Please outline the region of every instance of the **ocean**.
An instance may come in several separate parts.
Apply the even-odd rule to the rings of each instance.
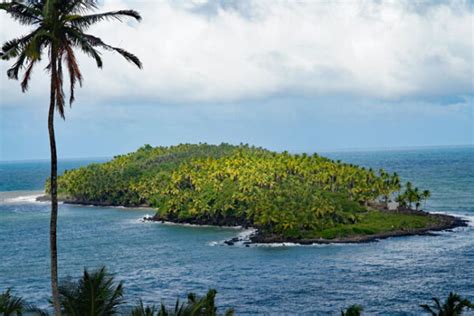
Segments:
[[[368,315],[421,315],[419,304],[430,302],[432,296],[444,298],[452,290],[474,301],[474,146],[402,150],[328,153],[322,155],[376,169],[383,168],[390,172],[397,171],[404,181],[411,181],[422,189],[429,189],[433,194],[426,206],[427,210],[458,215],[469,220],[471,225],[430,236],[416,236],[392,238],[373,243],[301,246],[285,244],[246,247],[224,245],[222,241],[247,232],[232,228],[194,227],[144,222],[140,219],[153,213],[149,210],[59,205],[59,268],[60,278],[80,276],[84,267],[95,268],[104,265],[120,280],[125,281],[125,291],[128,304],[134,304],[140,297],[146,302],[164,302],[173,304],[177,297],[185,298],[187,292],[203,294],[210,288],[216,288],[218,307],[233,307],[238,315],[253,314],[281,315],[309,314],[340,314],[340,310],[352,304],[361,304]],[[50,168],[48,161],[0,162],[0,292],[11,286],[14,293],[41,307],[47,307],[50,295],[48,242],[49,204],[35,201],[35,196],[40,195]],[[66,160],[59,163],[60,171],[86,165],[97,160]]]

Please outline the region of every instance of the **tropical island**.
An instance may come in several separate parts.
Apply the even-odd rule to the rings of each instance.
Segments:
[[[422,201],[430,196],[429,190],[421,191],[409,182],[403,186],[397,173],[390,174],[382,170],[378,171],[322,157],[318,155],[279,153],[247,145],[236,146],[224,143],[219,145],[197,144],[184,144],[168,147],[143,146],[135,152],[114,157],[111,161],[67,171],[58,178],[58,196],[63,202],[101,206],[148,207],[156,209],[156,214],[148,220],[205,225],[254,227],[257,231],[251,237],[252,242],[265,243],[274,242],[321,243],[369,241],[388,237],[430,233],[466,225],[462,219],[444,214],[433,214],[419,210]],[[47,182],[46,194],[50,186]]]

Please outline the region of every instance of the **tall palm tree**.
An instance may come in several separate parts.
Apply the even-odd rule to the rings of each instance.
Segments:
[[[98,9],[97,0],[14,0],[7,2],[0,3],[0,8],[21,24],[33,27],[32,33],[7,41],[1,48],[1,59],[5,60],[16,59],[13,65],[7,72],[8,78],[18,80],[20,71],[24,70],[21,86],[23,93],[27,90],[34,66],[41,60],[42,54],[46,52],[48,60],[47,69],[50,75],[50,98],[48,120],[51,160],[50,190],[51,198],[50,244],[51,264],[51,278],[53,303],[56,315],[61,314],[58,298],[57,246],[56,239],[57,215],[58,208],[57,193],[57,157],[54,127],[54,114],[55,108],[61,117],[65,119],[65,95],[63,89],[63,63],[69,75],[70,90],[69,104],[73,104],[76,83],[82,84],[83,78],[78,65],[74,49],[81,51],[94,59],[98,67],[102,68],[102,60],[99,49],[117,52],[130,62],[141,68],[142,64],[136,56],[122,49],[106,44],[99,38],[87,33],[89,27],[101,21],[115,19],[120,20],[125,17],[141,20],[139,13],[133,10],[123,10],[94,14],[87,13]]]

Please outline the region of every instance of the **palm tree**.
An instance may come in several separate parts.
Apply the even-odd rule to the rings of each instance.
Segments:
[[[143,301],[139,300],[138,305],[132,310],[131,315],[132,316],[155,316],[157,312],[157,309],[155,305],[147,306],[149,305],[145,306],[143,303]]]
[[[427,201],[430,196],[431,198],[431,192],[428,190],[424,190],[422,193],[422,198],[424,201],[424,207],[426,210],[426,201]]]
[[[432,298],[435,304],[434,306],[430,306],[427,304],[420,305],[426,312],[433,316],[457,316],[462,315],[466,308],[467,309],[474,308],[474,304],[472,304],[468,299],[462,298],[456,293],[450,292],[449,295],[442,306],[438,298]]]
[[[82,278],[77,281],[66,281],[61,283],[59,287],[59,300],[62,312],[67,315],[88,316],[102,315],[103,316],[118,314],[117,308],[124,303],[123,296],[123,283],[115,283],[113,275],[109,274],[104,266],[97,270],[89,273],[86,269],[84,272]]]
[[[20,297],[15,296],[11,294],[11,289],[7,289],[6,291],[0,294],[0,315],[6,316],[15,315],[21,315],[26,312],[29,315],[41,315],[39,316],[47,315],[47,313],[27,303]]]
[[[363,309],[364,308],[360,305],[354,304],[356,305],[352,305],[344,311],[341,311],[341,316],[360,316],[362,313]]]
[[[120,20],[124,17],[130,17],[139,21],[141,18],[138,12],[131,10],[124,10],[95,14],[85,14],[98,8],[97,0],[15,0],[1,3],[0,8],[21,24],[34,27],[33,31],[26,35],[7,41],[2,47],[0,55],[2,60],[9,60],[15,58],[15,62],[7,72],[8,78],[18,80],[20,71],[24,70],[21,86],[23,93],[27,90],[34,66],[41,60],[42,55],[46,50],[48,57],[47,69],[50,74],[50,98],[48,118],[48,125],[51,159],[50,191],[51,197],[50,246],[51,264],[51,279],[53,303],[56,315],[61,315],[58,299],[57,245],[56,240],[57,216],[58,207],[57,194],[57,157],[54,127],[54,114],[55,108],[61,117],[65,119],[65,95],[63,89],[63,62],[68,72],[70,87],[69,105],[73,103],[76,83],[82,84],[83,78],[76,60],[74,49],[78,49],[95,60],[98,67],[102,68],[102,60],[99,49],[117,52],[130,62],[141,68],[142,64],[136,56],[122,49],[106,44],[99,38],[87,33],[87,29],[94,24],[101,21],[115,19]]]
[[[204,297],[198,297],[193,293],[188,294],[188,299],[187,303],[180,304],[179,299],[177,300],[173,310],[167,309],[165,305],[161,304],[160,309],[156,315],[159,316],[218,316],[217,309],[215,305],[215,298],[217,291],[211,288]],[[227,309],[223,315],[226,316],[230,316],[234,315],[234,309]],[[141,314],[137,313],[133,315],[140,316],[151,316],[154,314],[149,314],[143,313]],[[154,309],[154,307],[148,307],[148,310]]]

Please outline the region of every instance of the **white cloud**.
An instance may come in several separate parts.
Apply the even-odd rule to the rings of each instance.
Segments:
[[[142,72],[118,57],[105,52],[104,70],[97,70],[92,61],[81,58],[80,63],[86,78],[84,88],[76,93],[79,99],[90,101],[144,100],[175,102],[213,102],[246,100],[280,94],[291,94],[311,96],[345,95],[390,100],[402,98],[470,94],[473,89],[474,54],[473,11],[468,2],[458,1],[420,7],[401,2],[358,1],[332,2],[321,1],[293,2],[280,1],[210,2],[202,0],[189,2],[134,1],[104,0],[103,11],[129,7],[139,10],[144,18],[142,23],[104,23],[90,30],[111,44],[123,47],[139,56],[145,65]],[[2,63],[0,70],[2,74],[1,83],[2,104],[21,103],[19,84],[6,80],[7,63]],[[22,29],[9,20],[5,14],[0,14],[0,41],[21,34]],[[29,100],[47,96],[48,85],[44,75],[36,71]]]

